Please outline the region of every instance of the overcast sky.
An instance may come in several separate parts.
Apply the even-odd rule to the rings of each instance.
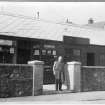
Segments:
[[[92,18],[96,21],[94,22],[105,21],[105,2],[89,2],[91,3],[87,2],[0,2],[0,10],[7,11],[15,14],[19,14],[27,16],[35,17],[38,10],[40,13],[40,18],[42,18],[48,20],[60,22],[62,22],[66,20],[66,18],[69,18],[69,20],[75,23],[80,24],[87,24],[87,22],[89,18]]]

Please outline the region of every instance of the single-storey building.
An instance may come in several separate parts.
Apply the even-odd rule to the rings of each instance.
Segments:
[[[79,61],[84,65],[93,66],[98,65],[105,66],[105,43],[104,39],[105,35],[105,31],[103,28],[91,27],[87,25],[79,25],[67,22],[65,23],[57,23],[41,19],[34,19],[29,17],[19,16],[12,14],[4,12],[0,14],[0,63],[7,63],[26,64],[28,61],[33,60],[41,60],[45,62],[44,68],[44,83],[53,83],[54,81],[54,77],[52,72],[52,68],[55,56],[63,56],[65,62],[74,61]]]

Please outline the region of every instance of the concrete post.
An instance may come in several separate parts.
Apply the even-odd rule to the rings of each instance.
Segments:
[[[74,61],[72,62],[67,62],[67,69],[66,67],[67,71],[66,69],[68,76],[67,74],[68,78],[67,77],[68,81],[67,79],[67,85],[68,89],[69,89],[74,92],[80,92],[81,90],[80,82],[81,78],[80,72],[81,64],[82,63]]]
[[[43,90],[43,71],[44,67],[43,66],[44,62],[43,61],[39,61],[35,60],[37,61],[29,61],[28,64],[33,65],[33,96],[36,95],[42,94]]]

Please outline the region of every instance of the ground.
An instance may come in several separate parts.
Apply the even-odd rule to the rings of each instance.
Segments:
[[[101,104],[101,103],[105,104],[105,91],[101,91],[87,92],[81,92],[73,93],[69,91],[67,91],[69,92],[65,91],[65,87],[63,87],[64,91],[62,92],[58,92],[57,94],[54,90],[54,84],[53,86],[51,85],[49,86],[44,86],[44,91],[46,94],[38,96],[31,96],[23,97],[7,98],[2,98],[1,97],[0,102],[13,102],[22,103],[20,102],[29,103],[27,102],[31,103],[29,102],[34,103],[58,103],[56,104],[61,103],[68,103],[66,104],[71,103],[77,103],[82,104],[86,103],[91,104],[95,103],[96,104]],[[50,90],[50,94],[49,96],[49,92]],[[48,94],[46,93],[47,91],[48,93]],[[49,91],[46,90],[48,89]]]

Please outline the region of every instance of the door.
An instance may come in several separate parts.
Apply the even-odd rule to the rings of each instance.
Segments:
[[[27,63],[30,59],[31,51],[28,49],[18,49],[18,56],[17,63],[20,64],[27,64]]]
[[[44,76],[42,77],[44,77],[43,81],[44,79],[43,83],[44,81],[44,84],[53,84],[55,82],[55,78],[53,74],[53,68],[54,60],[54,56],[52,55],[45,55],[41,57],[42,61],[44,61],[45,65],[44,63]]]
[[[94,66],[95,64],[95,54],[93,53],[87,53],[87,66]]]

